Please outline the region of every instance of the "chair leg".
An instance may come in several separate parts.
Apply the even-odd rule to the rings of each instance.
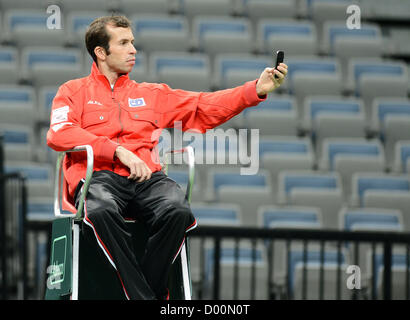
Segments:
[[[191,283],[190,279],[188,263],[187,250],[186,243],[184,243],[180,253],[181,255],[182,275],[183,284],[184,292],[184,296],[185,300],[191,300],[192,295],[191,292]]]
[[[71,299],[74,300],[78,300],[78,293],[79,265],[79,224],[75,223],[73,223],[73,259],[72,264],[73,262],[72,271],[72,295]]]

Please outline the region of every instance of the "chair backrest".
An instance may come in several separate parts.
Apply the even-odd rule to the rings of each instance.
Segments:
[[[359,139],[325,139],[323,143],[322,158],[322,163],[324,168],[331,170],[335,170],[335,162],[337,157],[341,157],[345,156],[352,157],[383,157],[383,148],[379,140],[370,141]]]
[[[352,181],[352,196],[357,198],[359,205],[363,206],[363,200],[364,196],[367,191],[376,190],[388,192],[410,192],[410,182],[408,178],[404,176],[399,176],[379,174],[363,173],[358,172],[358,173],[353,174]]]
[[[367,208],[359,209],[361,208],[351,209],[343,208],[340,212],[339,218],[340,228],[346,230],[397,230],[399,231],[403,229],[402,216],[401,212],[399,210],[387,209]]]
[[[211,204],[213,205],[197,203],[192,203],[191,206],[193,214],[201,225],[241,225],[242,221],[241,213],[239,205],[229,204]]]
[[[284,207],[266,206],[259,206],[258,212],[259,226],[267,228],[279,228],[283,227],[288,228],[317,228],[322,226],[321,209],[314,207],[282,206]]]

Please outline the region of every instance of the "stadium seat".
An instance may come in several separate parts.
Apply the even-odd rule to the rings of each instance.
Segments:
[[[229,53],[250,54],[253,50],[252,31],[249,21],[245,18],[222,17],[218,16],[206,16],[202,15],[194,18],[193,23],[193,46],[200,51],[208,54],[212,60],[216,54]]]
[[[0,123],[0,136],[1,134],[3,139],[4,153],[4,161],[18,161],[24,159],[28,161],[35,160],[34,152],[36,149],[33,139],[33,132],[31,128],[27,126],[21,125],[13,125],[2,123]]]
[[[165,83],[174,89],[181,89],[193,91],[209,91],[211,83],[211,74],[209,62],[209,58],[205,54],[193,53],[161,52],[156,52],[151,55],[150,60],[150,70],[155,82]]]
[[[210,15],[214,16],[216,15],[220,16],[227,17],[233,14],[234,8],[233,4],[234,0],[180,0],[180,9],[182,14],[187,17],[191,24],[193,19],[197,16],[202,15]]]
[[[303,170],[312,170],[316,161],[314,152],[309,138],[300,138],[293,136],[260,136],[259,146],[260,158],[262,168],[267,169],[270,173],[272,181],[272,186],[273,190],[277,190],[278,178],[279,173],[284,170],[292,170],[296,169]],[[274,196],[277,195],[275,191]]]
[[[289,254],[288,277],[289,298],[293,298],[299,300],[305,298],[309,300],[319,299],[319,284],[321,264],[321,252],[317,250],[306,250],[306,257],[303,250],[291,250]],[[338,286],[337,281],[339,272],[340,284],[340,299],[350,299],[350,292],[346,285],[346,269],[349,263],[348,255],[342,250],[339,254],[336,250],[328,248],[323,251],[323,275],[325,280],[323,289],[324,291],[323,299],[335,300],[338,296],[337,290]],[[303,295],[303,284],[304,262],[306,260],[306,296]],[[285,257],[284,261],[287,262]]]
[[[348,67],[348,62],[350,58],[364,57],[366,58],[381,57],[385,50],[385,46],[380,27],[378,25],[370,24],[362,24],[360,29],[348,29],[345,22],[341,22],[337,23],[333,22],[327,22],[324,24],[323,45],[323,50],[332,56],[339,58],[341,63],[342,77],[344,81],[347,81]]]
[[[294,57],[287,59],[288,71],[288,79],[289,93],[294,94],[299,105],[302,105],[304,98],[310,95],[340,95],[342,91],[342,81],[339,61],[333,58],[327,57]]]
[[[187,19],[183,16],[172,16],[156,14],[146,14],[142,15],[138,14],[131,17],[135,40],[135,46],[144,53],[148,54],[154,51],[160,51],[165,49],[169,51],[185,52],[190,48],[189,33],[189,29]]]
[[[290,18],[296,18],[298,11],[297,0],[277,0],[273,1],[257,0],[237,0],[238,4],[238,11],[243,15],[248,16],[253,26],[256,27],[259,21],[265,18],[275,19]]]
[[[347,12],[347,7],[352,4],[350,0],[307,0],[307,16],[313,21],[316,26],[319,38],[322,39],[323,30],[323,26],[326,21],[343,21],[345,22],[348,17]]]
[[[257,208],[261,205],[268,205],[273,204],[273,194],[271,186],[271,181],[269,173],[265,170],[260,169],[257,174],[251,175],[242,175],[235,170],[230,170],[222,168],[217,169],[210,169],[208,172],[208,178],[207,189],[208,199],[221,203],[231,203],[238,204],[241,208],[243,225],[250,226],[257,226]]]
[[[20,75],[20,71],[18,61],[18,50],[12,47],[0,46],[0,84],[16,84],[18,80]],[[1,40],[1,34],[0,37]]]
[[[278,97],[270,97],[253,108],[246,108],[238,117],[243,120],[242,124],[247,128],[258,128],[261,135],[272,135],[295,136],[298,134],[299,124],[299,120],[297,107],[295,99],[292,97],[276,96]]]
[[[242,300],[261,299],[268,299],[268,284],[266,280],[266,276],[268,272],[268,265],[266,259],[265,253],[261,244],[254,249],[249,246],[241,245],[236,253],[235,247],[226,245],[221,247],[220,272],[220,288],[219,297],[221,300],[234,299]],[[211,293],[213,281],[214,255],[214,248],[206,248],[205,255],[205,278],[206,298],[212,299]],[[237,281],[235,284],[235,262],[237,262]],[[235,298],[235,287],[237,288],[236,292],[237,296]],[[252,281],[254,275],[255,282]],[[252,287],[251,283],[255,284]]]
[[[389,167],[392,166],[392,162],[394,157],[394,146],[397,141],[402,140],[410,139],[409,129],[410,131],[410,100],[403,98],[376,98],[373,103],[372,126],[375,132],[378,132],[380,139],[385,143],[386,157],[387,163]]]
[[[0,123],[9,124],[17,124],[33,126],[37,118],[37,112],[35,108],[36,100],[35,90],[29,86],[5,85],[0,85]]]
[[[220,89],[230,88],[241,85],[245,82],[259,78],[262,71],[267,67],[273,65],[270,58],[263,56],[256,56],[240,54],[220,54],[215,57],[214,77],[215,75],[214,84],[215,86]]]
[[[374,58],[353,58],[349,60],[348,73],[348,81],[345,83],[352,87],[349,90],[354,88],[356,96],[360,96],[364,101],[365,111],[367,118],[372,119],[371,111],[373,100],[378,97],[400,97],[404,98],[407,97],[408,81],[409,81],[407,69],[406,65],[400,61],[385,61]]]
[[[4,12],[4,22],[5,32],[4,36],[7,40],[15,43],[19,48],[23,48],[27,46],[51,46],[49,45],[57,46],[61,46],[65,44],[66,40],[66,32],[62,25],[60,29],[55,28],[51,29],[48,20],[49,16],[44,7],[39,10],[12,9]],[[64,21],[61,18],[61,23]]]
[[[26,177],[27,181],[27,186],[28,196],[29,202],[32,198],[43,197],[47,197],[49,198],[53,196],[53,171],[51,165],[46,163],[38,163],[21,160],[19,161],[13,161],[5,163],[5,173],[16,172],[20,172]]]
[[[408,257],[405,253],[399,253],[393,253],[391,259],[392,263],[392,267],[391,271],[392,275],[391,286],[391,300],[403,300],[407,299],[406,293],[408,292],[407,283],[406,281],[409,270],[408,268],[409,264]],[[370,251],[368,255],[370,261],[375,261],[372,270],[369,266],[369,273],[374,270],[374,278],[373,285],[376,289],[376,299],[383,299],[383,281],[384,263],[383,265],[384,253],[376,253],[373,260]],[[370,262],[367,264],[371,266]]]
[[[345,208],[340,209],[339,216],[339,226],[341,230],[354,231],[385,232],[401,232],[404,230],[402,214],[400,210],[376,208]],[[346,245],[346,249],[351,259],[354,264],[360,266],[363,280],[362,286],[367,287],[371,284],[369,282],[370,276],[369,271],[368,260],[365,253],[371,249],[371,244],[367,243],[361,243],[357,247],[357,262],[355,259],[356,249],[352,242]],[[375,243],[375,249],[378,250],[381,248],[381,244]]]
[[[351,192],[351,177],[356,172],[384,172],[385,168],[385,161],[384,148],[379,140],[368,140],[360,138],[324,138],[322,145],[321,160],[319,164],[319,168],[326,171],[328,170],[338,172],[341,177],[345,197],[348,198]]]
[[[38,88],[42,86],[51,85],[60,85],[69,80],[79,78],[82,74],[82,56],[79,49],[52,47],[26,47],[22,52],[22,66],[27,74],[29,79],[33,81],[34,85]]]
[[[171,3],[173,1],[163,0],[119,0],[119,10],[129,16],[136,14],[148,13],[149,14],[165,14],[169,13],[172,8]]]
[[[284,170],[279,173],[278,182],[278,204],[298,205],[318,207],[322,210],[323,224],[324,228],[337,228],[337,213],[345,201],[342,188],[340,175],[335,172],[323,173],[315,171],[301,170]]]
[[[115,9],[115,7],[114,3],[116,3],[111,0],[92,0],[88,1],[76,0],[60,0],[61,6],[61,10],[67,13],[83,11],[89,11],[100,10],[106,13],[103,15],[109,15],[109,11],[112,11],[109,9]]]
[[[310,21],[286,20],[280,20],[275,22],[271,19],[263,19],[258,22],[257,36],[258,40],[258,48],[260,52],[271,55],[278,50],[283,50],[287,56],[302,55],[315,55],[317,52],[317,45],[318,41],[315,26]],[[266,0],[265,3],[269,3]]]
[[[319,160],[321,157],[321,146],[324,138],[365,138],[367,126],[365,115],[363,111],[363,104],[360,99],[348,98],[343,98],[335,96],[315,96],[313,97],[307,97],[304,102],[304,127],[309,131],[316,146],[317,156]]]
[[[194,215],[197,220],[197,223],[202,226],[242,226],[242,219],[241,210],[239,206],[235,204],[221,203],[208,203],[195,201],[191,203],[191,208]],[[212,239],[190,238],[190,253],[191,277],[194,285],[201,280],[201,263],[203,263],[202,251],[208,244],[212,243]],[[224,244],[228,242],[225,240]]]
[[[0,3],[2,11],[8,10],[11,9],[35,9],[42,10],[47,7],[48,4],[51,4],[55,2],[53,1],[48,0],[30,1],[28,2],[24,0],[1,0]]]
[[[352,179],[352,193],[351,204],[357,206],[364,206],[367,198],[375,196],[386,197],[388,198],[395,195],[401,194],[407,197],[410,191],[410,181],[406,175],[396,175],[381,173],[362,173],[358,172],[353,174]]]

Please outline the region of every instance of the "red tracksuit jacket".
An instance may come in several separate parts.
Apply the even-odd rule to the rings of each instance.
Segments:
[[[129,176],[129,169],[114,156],[116,148],[120,145],[133,152],[145,162],[153,172],[161,170],[160,164],[153,160],[151,153],[156,151],[160,129],[173,127],[174,121],[181,121],[183,130],[194,129],[204,132],[221,124],[241,112],[244,108],[256,105],[263,100],[256,95],[256,79],[238,87],[214,92],[195,92],[171,89],[167,84],[138,83],[130,79],[126,74],[118,78],[112,89],[107,78],[102,74],[94,62],[90,76],[65,82],[59,89],[53,101],[50,125],[47,135],[47,145],[57,151],[65,151],[79,145],[92,145],[94,153],[94,171],[109,170],[123,176]],[[66,157],[64,164],[64,173],[69,185],[69,191],[72,196],[80,179],[85,177],[86,169],[86,153],[74,153]],[[152,133],[156,131],[156,139],[152,139]]]

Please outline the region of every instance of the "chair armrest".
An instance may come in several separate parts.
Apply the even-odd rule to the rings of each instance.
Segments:
[[[57,160],[56,167],[55,185],[54,196],[54,213],[57,218],[62,217],[73,217],[77,220],[81,220],[83,216],[83,207],[84,202],[92,175],[93,171],[94,161],[93,148],[89,145],[84,145],[82,146],[78,146],[73,149],[65,151],[59,153]],[[78,152],[84,152],[85,150],[87,153],[87,167],[85,181],[83,187],[83,192],[81,193],[80,200],[76,213],[62,213],[60,208],[61,206],[60,198],[63,196],[61,187],[62,185],[62,167],[64,158],[67,153]]]
[[[195,158],[194,151],[192,146],[187,146],[187,147],[177,150],[171,150],[165,153],[164,160],[164,173],[167,174],[168,172],[168,157],[170,154],[181,153],[187,153],[188,159],[189,174],[186,192],[186,197],[189,203],[191,202],[192,189],[194,184],[195,166]]]

